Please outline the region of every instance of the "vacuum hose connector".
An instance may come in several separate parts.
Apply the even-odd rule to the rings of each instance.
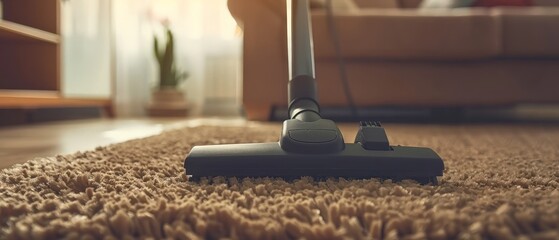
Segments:
[[[320,112],[319,106],[316,100],[316,84],[315,80],[311,77],[306,75],[297,76],[290,81],[288,87],[288,93],[290,101],[289,104],[289,115],[290,119],[296,119],[307,122],[315,121],[321,119],[319,112]]]

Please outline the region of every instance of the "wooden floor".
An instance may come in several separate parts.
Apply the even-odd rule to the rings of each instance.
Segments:
[[[92,150],[96,147],[121,142],[132,139],[158,134],[165,130],[182,127],[197,126],[202,124],[211,125],[239,125],[250,124],[242,118],[206,118],[186,119],[182,118],[172,119],[146,119],[102,119],[90,120],[68,121],[0,128],[0,169],[6,168],[15,164],[22,163],[33,158],[40,157],[54,156],[58,154],[67,154],[79,151]]]
[[[200,118],[186,119],[182,118],[170,119],[102,119],[90,120],[68,121],[0,128],[0,169],[6,168],[19,163],[38,157],[46,157],[61,154],[68,154],[80,151],[92,150],[97,147],[158,134],[169,129],[185,127],[193,127],[201,125],[240,126],[252,124],[267,125],[277,125],[279,135],[281,123],[266,123],[250,122],[236,116],[235,118]],[[357,126],[353,124],[341,124],[340,127],[347,139],[353,140]]]

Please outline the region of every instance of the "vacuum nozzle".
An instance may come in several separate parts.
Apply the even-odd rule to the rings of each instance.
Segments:
[[[285,121],[280,142],[264,143],[216,145],[208,146],[195,146],[187,157],[184,164],[187,173],[193,181],[205,177],[280,177],[286,179],[295,179],[306,176],[322,179],[334,177],[341,177],[351,179],[375,178],[396,180],[411,179],[424,184],[437,184],[437,176],[443,176],[444,164],[441,158],[432,149],[419,147],[389,146],[384,129],[378,124],[362,123],[355,143],[343,143],[343,137],[333,122],[325,119],[314,122],[302,122],[296,119]]]

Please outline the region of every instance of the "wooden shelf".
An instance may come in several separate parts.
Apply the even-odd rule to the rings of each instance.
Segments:
[[[112,103],[110,99],[98,99],[76,98],[66,98],[60,95],[58,91],[45,91],[23,90],[0,90],[0,108],[23,108],[58,107],[88,106],[110,107]]]
[[[56,97],[60,96],[58,91],[38,90],[18,90],[4,89],[0,89],[0,97],[4,98],[5,97],[24,97],[37,96],[43,98],[49,98]]]
[[[62,95],[61,82],[62,62],[61,58],[62,40],[60,23],[61,19],[61,0],[1,0],[3,4],[3,19],[0,19],[0,109],[28,109],[51,108],[84,107],[100,107],[105,108],[109,116],[113,115],[111,98],[99,99],[84,97],[69,97]]]
[[[37,41],[51,43],[56,44],[60,43],[60,35],[52,33],[34,28],[19,24],[4,20],[0,20],[0,41]]]

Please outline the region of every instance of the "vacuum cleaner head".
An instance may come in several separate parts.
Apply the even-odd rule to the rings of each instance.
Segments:
[[[284,121],[280,142],[268,143],[203,146],[194,146],[184,162],[186,173],[194,180],[204,177],[278,177],[290,179],[308,176],[319,178],[339,177],[350,178],[389,178],[397,180],[406,179],[414,179],[422,183],[437,183],[437,176],[442,176],[444,168],[443,161],[433,150],[426,148],[390,146],[384,130],[379,122],[362,122],[354,143],[346,144],[340,131],[334,122],[320,117],[319,105],[316,99],[316,83],[314,73],[314,62],[308,0],[287,0],[288,54],[290,79],[288,86],[290,120]]]
[[[281,142],[265,143],[237,144],[202,146],[194,146],[184,163],[187,175],[193,180],[198,180],[203,177],[279,177],[290,180],[306,176],[321,179],[333,177],[341,177],[351,179],[363,179],[374,178],[399,180],[408,179],[415,180],[423,184],[437,184],[437,176],[442,176],[444,168],[443,160],[431,149],[419,147],[389,146],[384,129],[378,123],[362,122],[355,143],[343,144],[341,150],[332,150],[336,144],[344,140],[338,132],[329,132],[331,129],[309,127],[305,129],[295,129],[287,130],[287,137],[284,133]],[[309,152],[303,151],[305,145],[310,145],[318,143],[328,151],[320,151],[320,146]],[[286,147],[301,148],[301,151],[285,151]],[[286,123],[282,132],[286,132]],[[301,142],[293,144],[292,140]]]

